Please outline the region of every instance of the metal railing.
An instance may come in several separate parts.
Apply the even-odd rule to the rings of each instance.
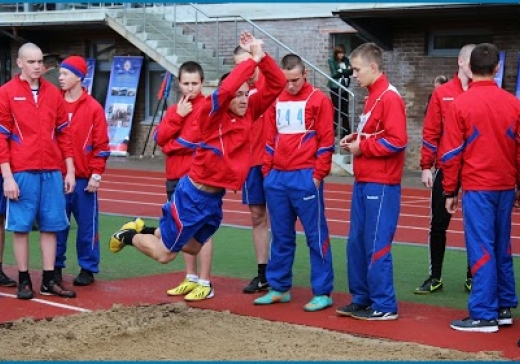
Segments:
[[[107,9],[123,9],[125,21],[129,19],[131,14],[141,14],[143,31],[146,38],[146,32],[154,32],[161,35],[168,45],[164,48],[178,49],[181,37],[187,35],[193,36],[193,47],[182,45],[183,50],[191,57],[202,65],[204,69],[211,68],[219,75],[224,67],[223,60],[227,58],[231,59],[232,50],[229,45],[229,37],[221,37],[222,23],[231,23],[234,28],[234,45],[238,44],[239,35],[241,31],[247,29],[239,29],[239,25],[250,27],[249,31],[256,36],[264,40],[265,48],[278,62],[281,57],[281,52],[299,54],[306,66],[308,80],[316,87],[327,93],[334,93],[334,89],[329,89],[328,84],[334,84],[339,93],[338,102],[342,102],[341,94],[348,95],[348,118],[351,130],[355,129],[355,117],[356,95],[349,89],[305,58],[296,50],[283,43],[263,28],[248,18],[241,15],[214,15],[208,14],[197,5],[193,3],[179,5],[175,3],[55,3],[53,7],[48,3],[13,3],[0,5],[0,12],[3,6],[11,6],[10,11],[26,11],[78,10],[106,8]],[[344,131],[341,124],[342,114],[342,108],[340,103],[335,111],[338,122],[336,126],[337,144]],[[165,29],[159,25],[163,20],[168,20],[171,15],[171,29]],[[208,63],[209,45],[213,45],[213,51],[215,63]],[[186,19],[181,22],[180,18]],[[135,9],[139,7],[142,11]]]

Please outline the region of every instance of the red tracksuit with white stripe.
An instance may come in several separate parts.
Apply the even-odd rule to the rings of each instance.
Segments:
[[[204,104],[205,97],[201,93],[191,100],[193,110],[185,117],[181,117],[177,112],[177,104],[169,107],[165,116],[156,128],[154,135],[155,140],[166,156],[166,178],[169,180],[177,180],[188,173],[192,163],[195,150],[200,139],[200,132],[197,120],[198,114],[197,110]]]
[[[441,167],[441,157],[438,152],[438,149],[443,131],[443,127],[448,109],[452,102],[460,95],[464,92],[460,78],[455,74],[453,79],[435,89],[432,94],[424,121],[423,130],[423,136],[420,165],[421,170],[430,169],[434,166],[438,169]]]
[[[369,93],[358,129],[358,135],[361,139],[360,144],[361,155],[354,157],[354,170],[355,180],[352,199],[350,230],[347,247],[347,260],[349,289],[353,297],[351,302],[370,307],[376,311],[397,313],[397,304],[393,282],[393,266],[391,252],[391,245],[396,228],[400,209],[401,183],[407,142],[406,119],[404,102],[394,87],[389,84],[387,78],[383,73],[368,89]]]
[[[252,126],[253,120],[257,120],[275,100],[286,83],[285,78],[273,59],[267,54],[258,64],[252,60],[244,61],[235,67],[235,71],[226,78],[221,86],[207,100],[201,111],[200,121],[201,139],[200,147],[196,150],[189,176],[194,180],[203,184],[235,190],[239,190],[244,182],[251,165],[251,150],[249,136]],[[264,87],[250,97],[247,111],[245,115],[241,117],[234,114],[229,110],[229,104],[235,97],[236,90],[252,75],[257,65],[266,79]]]
[[[449,107],[456,98],[464,92],[460,78],[456,73],[453,79],[435,89],[432,94],[424,121],[423,130],[423,139],[420,164],[422,170],[427,169],[436,168],[431,194],[431,216],[429,236],[429,275],[434,278],[441,279],[447,238],[447,232],[452,216],[445,208],[445,200],[442,189],[443,173],[441,167],[441,157],[438,151],[447,112]],[[468,270],[467,278],[472,277]]]
[[[469,262],[474,282],[468,303],[469,312],[472,319],[496,320],[499,308],[511,308],[517,306],[518,300],[516,295],[510,237],[511,231],[511,215],[515,197],[515,190],[520,184],[520,101],[513,95],[503,90],[492,80],[473,81],[467,91],[455,100],[447,115],[440,147],[444,174],[443,188],[446,193],[454,193],[458,188],[459,176],[464,193],[462,199],[465,235]]]
[[[84,191],[92,174],[102,174],[105,170],[106,162],[110,152],[106,118],[104,110],[98,102],[84,90],[79,99],[73,103],[65,102],[67,113],[69,117],[69,127],[73,145],[76,182],[74,193],[66,195],[66,210],[68,218],[73,214],[78,226],[76,240],[76,246],[78,261],[81,268],[96,274],[99,270],[100,253],[98,229],[99,224],[98,219],[99,210],[97,192],[93,193]],[[65,267],[68,234],[69,228],[57,233],[57,246],[55,266],[61,268]],[[61,172],[65,173],[67,169],[63,167]]]
[[[332,259],[328,228],[324,212],[323,180],[330,172],[334,147],[333,116],[332,102],[324,93],[305,82],[298,95],[292,95],[285,91],[281,94],[275,104],[266,115],[267,143],[263,170],[265,177],[264,186],[271,224],[272,235],[270,255],[265,277],[275,291],[286,292],[292,288],[292,267],[296,245],[295,222],[298,217],[304,228],[310,253],[311,267],[311,287],[314,295],[329,295],[333,289],[333,276]],[[313,178],[320,181],[319,188],[315,185]]]
[[[237,65],[215,92],[208,96],[198,113],[201,141],[197,149],[188,176],[181,178],[172,198],[163,206],[163,216],[160,221],[160,228],[163,241],[166,247],[172,251],[178,252],[192,238],[203,244],[219,228],[222,218],[222,199],[225,192],[213,193],[201,191],[199,185],[203,185],[238,190],[244,182],[251,164],[251,155],[249,138],[252,122],[260,116],[271,105],[282,90],[286,82],[284,75],[270,56],[266,54],[258,64],[252,58]],[[249,98],[249,103],[245,116],[238,116],[229,111],[229,105],[237,96],[237,91],[253,74],[257,65],[266,77],[266,85]]]
[[[60,91],[51,83],[41,78],[37,104],[34,98],[30,86],[27,81],[23,80],[18,75],[0,88],[0,164],[9,162],[13,173],[24,171],[60,171],[65,158],[74,156],[64,101]]]

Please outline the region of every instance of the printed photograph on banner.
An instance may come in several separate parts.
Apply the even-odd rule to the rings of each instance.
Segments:
[[[494,78],[495,81],[499,87],[502,87],[503,82],[503,78],[505,59],[505,51],[500,51],[499,54],[499,69],[497,73]]]
[[[90,59],[86,59],[87,63],[87,72],[85,77],[82,83],[82,85],[88,92],[88,94],[91,94],[93,85],[95,70],[95,59],[94,59],[88,58]]]
[[[113,60],[105,106],[105,110],[109,131],[109,144],[112,155],[126,156],[128,153],[128,149],[137,93],[138,86],[143,57],[131,57],[115,56]]]

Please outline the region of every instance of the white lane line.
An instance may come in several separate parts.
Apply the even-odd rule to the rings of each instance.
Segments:
[[[37,299],[32,299],[29,301],[44,304],[55,307],[66,309],[73,311],[80,312],[92,312],[92,310],[86,309],[80,307],[63,304],[45,300],[39,299],[35,298]],[[18,297],[16,295],[3,293],[0,292],[0,296],[2,296],[10,298],[14,298]]]

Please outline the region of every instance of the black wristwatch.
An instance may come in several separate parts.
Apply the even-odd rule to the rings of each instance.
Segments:
[[[447,193],[444,191],[443,192],[443,196],[446,198],[453,198],[457,196],[457,192]]]

